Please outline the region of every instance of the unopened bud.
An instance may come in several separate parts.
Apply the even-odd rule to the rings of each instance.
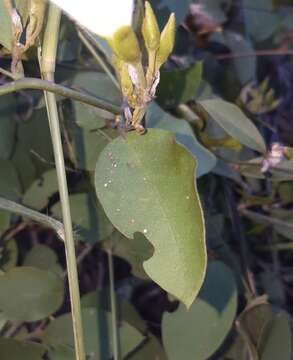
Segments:
[[[147,50],[152,51],[157,51],[160,45],[160,32],[156,17],[150,4],[147,0],[145,6],[145,15],[142,26],[142,32]]]
[[[175,14],[173,12],[170,16],[168,21],[163,30],[161,34],[160,41],[160,45],[159,49],[157,53],[156,64],[156,68],[158,69],[160,68],[162,64],[166,62],[174,47],[175,40],[176,24]]]
[[[140,61],[141,57],[141,53],[138,42],[137,38],[131,26],[122,26],[114,33],[110,43],[112,47],[115,54],[122,60],[127,63],[136,63]]]
[[[129,75],[128,70],[127,64],[126,64],[117,57],[114,56],[113,62],[116,69],[117,74],[119,78],[122,91],[123,95],[127,97],[131,95],[133,91],[133,87],[131,79]]]

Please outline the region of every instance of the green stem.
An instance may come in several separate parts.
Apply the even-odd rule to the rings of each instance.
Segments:
[[[84,45],[91,54],[95,60],[101,67],[109,77],[115,86],[120,90],[120,86],[119,83],[115,77],[112,73],[110,68],[106,65],[105,61],[99,55],[92,45],[83,34],[81,31],[78,31],[78,35]]]
[[[247,218],[257,223],[271,226],[274,225],[285,227],[291,230],[293,230],[293,223],[276,218],[261,214],[254,211],[249,210],[245,209],[240,209],[241,214],[245,216]]]
[[[85,360],[84,340],[81,313],[80,296],[74,238],[73,233],[69,199],[62,144],[57,105],[55,94],[45,91],[45,96],[49,121],[55,161],[63,220],[65,235],[65,247],[67,267],[69,288],[72,312],[73,330],[74,335],[76,358],[78,360]],[[61,15],[59,7],[50,3],[47,24],[45,29],[41,59],[41,69],[44,79],[54,82],[54,77],[59,28]]]
[[[64,227],[62,223],[55,219],[38,212],[14,202],[0,197],[0,209],[14,213],[15,213],[22,216],[27,217],[50,228],[52,228],[63,241],[64,241]]]
[[[51,92],[64,97],[79,101],[84,103],[110,112],[117,115],[121,113],[120,107],[113,104],[106,100],[93,96],[77,91],[71,89],[61,85],[56,84],[52,82],[35,78],[21,78],[23,79],[16,80],[0,86],[0,96],[21,90],[32,89],[43,90],[47,92]]]
[[[109,278],[110,282],[110,289],[111,311],[112,324],[113,342],[113,356],[114,360],[119,360],[119,350],[118,337],[117,316],[116,300],[115,293],[115,283],[114,274],[113,259],[112,250],[110,249],[109,248],[107,252],[108,256]]]

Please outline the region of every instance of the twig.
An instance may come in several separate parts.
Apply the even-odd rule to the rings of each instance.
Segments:
[[[85,93],[71,89],[62,85],[60,85],[50,81],[34,78],[27,77],[22,79],[16,80],[0,86],[0,96],[11,93],[26,89],[31,89],[42,90],[62,96],[66,98],[70,98],[74,100],[79,101],[84,103],[107,111],[114,114],[119,115],[121,112],[121,108],[113,104],[108,101]]]
[[[277,49],[275,50],[262,50],[253,52],[241,53],[232,53],[215,55],[215,58],[219,60],[231,59],[238,58],[252,57],[257,56],[257,57],[268,56],[274,56],[289,55],[293,55],[293,50],[289,49]]]
[[[114,360],[120,360],[119,349],[118,335],[117,316],[116,300],[115,291],[115,285],[114,272],[113,259],[112,250],[111,248],[107,250],[108,260],[109,275],[110,285],[110,289],[111,311],[112,327],[113,341],[113,354]]]
[[[78,31],[78,35],[81,40],[87,49],[91,54],[96,61],[101,67],[109,77],[115,86],[119,89],[120,89],[120,86],[117,80],[113,74],[112,73],[110,68],[106,65],[105,61],[101,58],[97,52],[81,31]]]
[[[81,313],[80,296],[76,258],[71,216],[69,198],[64,159],[56,97],[53,92],[44,91],[48,116],[56,166],[58,184],[62,214],[64,224],[65,238],[65,249],[71,307],[75,349],[76,360],[85,360],[84,338]],[[47,22],[44,34],[42,51],[40,65],[43,78],[53,83],[54,79],[57,49],[61,13],[58,7],[50,2]]]
[[[233,195],[229,186],[224,182],[224,188],[228,206],[228,210],[231,218],[233,231],[235,236],[239,239],[241,256],[242,263],[242,267],[252,296],[256,296],[256,290],[252,273],[250,269],[248,257],[248,253],[247,242],[245,238],[243,227],[241,220],[238,214],[235,199]]]
[[[7,77],[11,78],[11,79],[15,80],[15,76],[9,71],[4,69],[1,67],[0,68],[0,73],[6,76]]]
[[[239,210],[241,214],[251,220],[261,224],[268,225],[277,225],[286,227],[293,230],[293,223],[282,220],[272,217],[255,212],[250,210],[244,209],[240,207]]]
[[[62,223],[55,219],[51,217],[45,215],[39,212],[33,210],[29,208],[23,206],[15,202],[2,198],[0,198],[0,209],[15,213],[25,217],[27,217],[52,229],[56,232],[60,239],[64,240],[64,227]]]

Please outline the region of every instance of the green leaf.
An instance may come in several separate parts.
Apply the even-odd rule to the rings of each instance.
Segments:
[[[63,281],[56,275],[47,271],[42,270],[30,267],[18,267],[11,270],[0,277],[0,309],[9,320],[22,321],[36,321],[44,318],[54,313],[62,305],[64,294],[64,288]]]
[[[32,249],[27,253],[23,263],[23,266],[34,267],[43,270],[47,270],[52,272],[58,275],[61,275],[62,271],[62,267],[58,263],[58,259],[57,255],[52,249],[45,245],[41,244],[35,244]]]
[[[10,94],[11,95],[1,96],[0,99],[0,159],[6,160],[10,158],[11,155],[14,148],[16,137],[16,124],[14,112],[16,107],[16,100],[14,96]]]
[[[0,338],[0,348],[1,360],[42,360],[45,352],[46,348],[40,344],[29,342],[23,342],[19,341],[9,338]]]
[[[85,347],[87,355],[91,355],[91,360],[107,359],[112,357],[112,346],[111,315],[101,310],[97,310],[94,308],[87,308],[82,310],[82,315],[85,338]],[[44,342],[56,348],[62,345],[73,347],[74,343],[71,314],[69,313],[59,317],[55,320],[51,322],[45,330],[43,337]],[[135,329],[126,323],[119,323],[119,335],[121,355],[124,356],[139,344],[143,340],[143,336]]]
[[[0,0],[0,44],[9,49],[11,48],[12,33],[11,26],[11,22],[9,14],[4,4],[4,0]]]
[[[261,135],[256,127],[245,115],[237,106],[233,104],[220,99],[211,99],[209,100],[204,100],[198,102],[211,117],[215,121],[230,135],[236,139],[242,144],[252,149],[262,153],[266,153],[266,146],[264,141]]]
[[[188,11],[189,7],[192,2],[192,0],[181,0],[180,2],[176,0],[150,0],[150,2],[156,14],[161,27],[166,23],[171,12],[175,12],[177,25],[179,26],[180,24],[184,19]]]
[[[192,353],[192,358],[198,360],[204,360],[210,357],[220,346],[232,327],[233,321],[236,314],[237,304],[237,287],[231,270],[221,262],[215,261],[209,263],[207,271],[206,279],[197,299],[188,311],[182,306],[174,313],[165,313],[163,319],[162,327],[163,335],[163,342],[168,355],[168,360],[174,360],[189,359]]]
[[[21,192],[21,186],[16,168],[12,162],[8,160],[1,160],[0,158],[0,171],[1,175],[0,180],[0,196],[8,199],[16,201],[19,199]]]
[[[239,319],[241,327],[244,330],[259,356],[260,360],[276,360],[274,359],[291,360],[292,348],[291,331],[288,316],[284,311],[279,311],[275,310],[268,304],[262,304],[253,307],[247,310],[241,315]]]
[[[132,360],[148,360],[152,359],[159,360],[168,360],[167,356],[162,346],[158,340],[157,338],[152,335],[149,335],[146,343],[141,347],[132,355],[127,358],[127,359]]]
[[[196,165],[195,160],[186,149],[176,143],[174,135],[167,131],[156,129],[149,129],[145,135],[139,136],[135,133],[130,133],[124,138],[120,137],[108,144],[99,157],[96,169],[95,180],[97,195],[107,215],[115,227],[128,238],[133,238],[136,231],[144,234],[154,247],[155,251],[153,256],[143,264],[146,273],[164,289],[182,301],[188,307],[192,304],[203,282],[206,265],[206,253],[203,215],[194,179],[194,173]]]
[[[26,121],[18,125],[17,138],[18,139],[16,149],[12,159],[17,169],[22,186],[23,193],[32,183],[32,182],[44,172],[52,168],[52,163],[54,163],[54,159],[50,133],[47,116],[45,107],[44,109],[35,110],[30,118]]]
[[[246,84],[250,81],[254,80],[256,76],[256,64],[257,66],[256,56],[252,54],[254,54],[254,50],[252,42],[248,41],[239,33],[225,30],[220,32],[215,32],[209,37],[209,41],[223,44],[229,48],[232,54],[232,58],[233,63],[238,77],[242,85]],[[248,53],[253,55],[244,57],[238,57],[237,54],[245,54]],[[236,57],[233,57],[234,53]]]
[[[58,346],[49,350],[48,354],[49,358],[49,360],[74,360],[75,358],[75,352],[73,348],[65,345],[61,345],[59,346]]]
[[[261,360],[276,360],[274,359],[290,360],[292,356],[292,338],[291,329],[288,316],[285,312],[280,312],[274,316],[273,321],[271,325],[270,331],[266,339],[265,344],[262,344],[262,355]]]
[[[269,38],[279,28],[280,22],[282,18],[278,12],[274,11],[273,0],[258,0],[257,2],[253,0],[244,0],[243,7],[244,17],[248,34],[252,36],[256,42],[261,42]]]
[[[80,88],[84,91],[96,96],[106,99],[110,102],[119,106],[121,105],[122,99],[120,90],[115,86],[110,78],[105,73],[91,72],[78,72],[70,82],[71,86],[75,88]],[[102,128],[106,125],[106,120],[114,120],[113,115],[107,112],[92,106],[81,103],[82,102],[73,101],[73,108],[76,124],[84,129],[90,130]]]
[[[58,187],[56,171],[55,169],[44,173],[41,178],[34,181],[32,185],[28,189],[25,193],[23,199],[23,203],[27,206],[36,209],[40,210],[46,207],[49,199],[54,193],[58,192]]]
[[[176,140],[181,144],[187,148],[193,155],[197,161],[196,176],[199,177],[211,171],[215,167],[217,159],[213,154],[200,144],[195,136],[193,131],[190,125],[183,119],[179,119],[173,116],[166,112],[153,101],[148,107],[146,115],[146,124],[148,128],[158,128],[168,130],[176,134]]]
[[[9,212],[2,210],[0,210],[0,234],[1,236],[3,232],[6,231],[10,224],[10,216],[11,216]]]
[[[145,271],[143,267],[143,262],[145,261],[153,255],[154,250],[150,242],[140,233],[135,234],[133,239],[129,239],[127,238],[117,231],[115,231],[111,236],[111,238],[106,242],[105,247],[109,246],[108,242],[112,247],[113,254],[122,258],[129,262],[131,266],[133,275],[140,278],[144,279],[149,280],[149,278]]]
[[[201,5],[201,11],[205,13],[217,23],[221,24],[228,20],[227,19],[227,15],[226,15],[230,8],[233,0],[194,0],[193,2],[197,4]]]
[[[104,211],[93,192],[92,192],[70,195],[70,204],[72,221],[76,227],[78,233],[82,238],[85,241],[92,243],[102,240],[110,236],[113,231],[113,227],[112,225],[106,216]],[[62,218],[61,205],[62,204],[58,203],[53,206],[51,210],[53,215],[57,218]]]
[[[73,146],[75,150],[77,164],[77,168],[93,172],[97,161],[98,155],[109,142],[113,138],[117,137],[118,134],[116,130],[112,129],[105,129],[97,131],[90,131],[86,129],[82,129],[76,126],[73,131]]]
[[[202,62],[196,62],[187,68],[183,69],[174,69],[166,71],[162,71],[160,77],[160,82],[158,86],[157,97],[156,99],[161,106],[164,107],[174,108],[180,104],[185,103],[190,100],[194,98],[199,87],[201,81],[202,75]]]
[[[16,266],[18,258],[18,249],[16,241],[14,238],[11,239],[5,242],[5,246],[0,258],[0,266],[1,270],[5,272],[10,270],[11,269]]]
[[[147,332],[147,328],[146,324],[132,304],[116,294],[116,301],[117,313],[118,321],[123,321],[127,323],[137,329],[141,334],[145,334]],[[82,297],[81,302],[82,308],[99,308],[107,312],[111,312],[111,305],[110,290],[107,288],[102,291],[99,290],[88,293]]]

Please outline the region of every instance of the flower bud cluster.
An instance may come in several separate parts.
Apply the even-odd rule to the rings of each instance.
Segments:
[[[146,0],[145,5],[145,12],[141,30],[147,55],[147,64],[146,69],[143,65],[142,60],[142,51],[135,33],[131,26],[122,26],[115,32],[109,41],[114,53],[114,63],[120,82],[122,91],[126,105],[124,111],[127,127],[136,129],[139,133],[143,133],[144,129],[140,122],[145,114],[147,103],[151,101],[155,96],[156,89],[160,79],[160,67],[164,64],[174,48],[176,22],[174,13],[171,14],[162,32],[160,32],[157,20],[150,3]]]

